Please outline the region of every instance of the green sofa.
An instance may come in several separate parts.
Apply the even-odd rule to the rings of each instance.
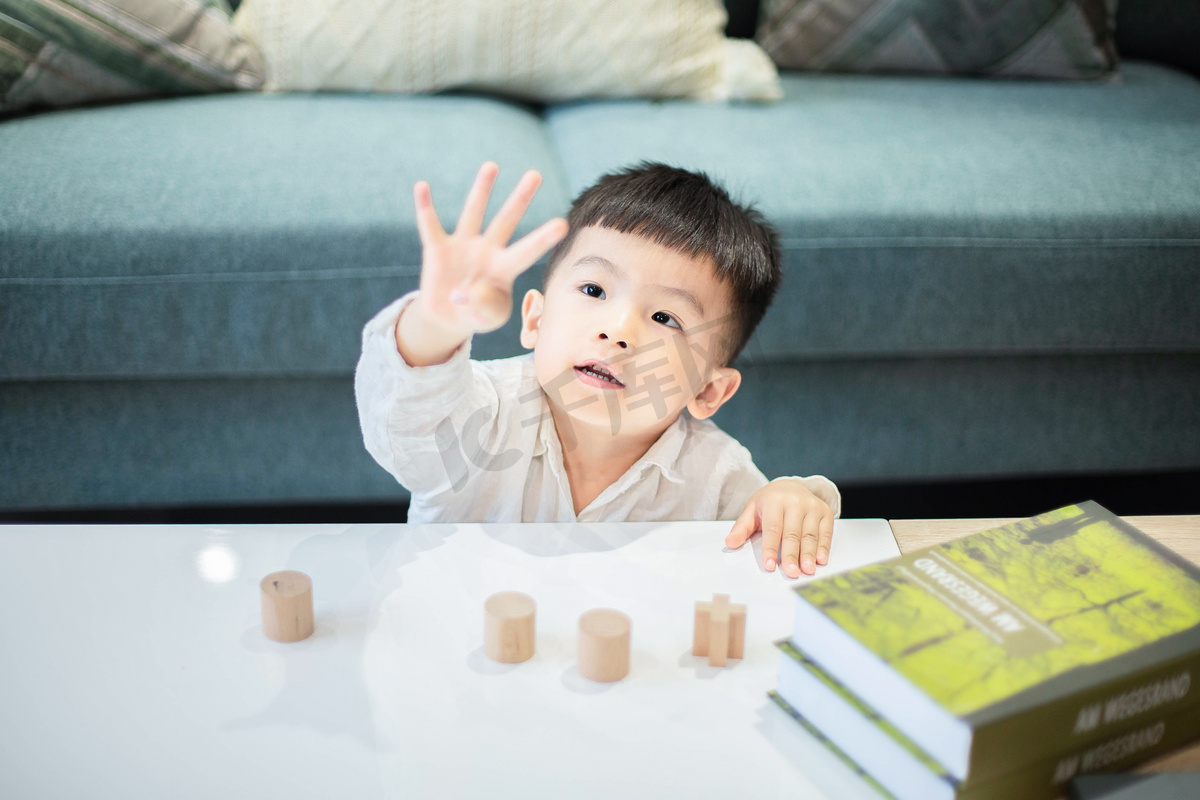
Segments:
[[[407,495],[367,454],[359,432],[352,383],[363,323],[386,303],[417,285],[420,251],[410,202],[413,182],[428,179],[443,217],[453,219],[480,162],[494,158],[503,168],[495,194],[505,196],[525,168],[539,168],[546,180],[518,234],[567,209],[573,196],[604,172],[646,158],[703,170],[764,212],[783,234],[785,275],[781,292],[740,361],[744,387],[715,420],[747,446],[766,475],[823,473],[845,486],[868,482],[1197,469],[1200,465],[1200,86],[1198,3],[1122,0],[1117,30],[1122,82],[1082,83],[781,73],[785,96],[780,103],[719,105],[677,101],[594,101],[536,107],[464,91],[433,96],[216,94],[37,113],[0,122],[0,510],[399,501]],[[519,354],[515,320],[475,341],[476,358]],[[518,296],[541,278],[538,265],[518,281]]]

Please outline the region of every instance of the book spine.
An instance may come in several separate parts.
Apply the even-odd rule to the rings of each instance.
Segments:
[[[1077,775],[1095,772],[1108,772],[1124,770],[1176,749],[1200,736],[1200,704],[1193,703],[1190,707],[1174,715],[1154,715],[1149,719],[1142,719],[1115,734],[1111,732],[1100,740],[1029,767],[1022,768],[984,783],[961,787],[956,796],[958,800],[1010,800],[1015,797],[1024,800],[1047,800],[1063,793],[1069,781]]]
[[[785,699],[775,691],[769,691],[768,696],[786,713],[799,724],[837,759],[859,778],[886,800],[900,800],[878,781],[835,743],[828,739],[820,729],[789,705]]]
[[[1200,669],[1200,652],[1195,652],[1121,677],[1012,717],[1005,718],[977,729],[972,738],[971,755],[965,783],[971,785],[986,781],[1017,766],[1048,758],[1060,753],[1078,750],[1146,720],[1179,714],[1186,708],[1200,709],[1200,687],[1195,686],[1195,678]]]

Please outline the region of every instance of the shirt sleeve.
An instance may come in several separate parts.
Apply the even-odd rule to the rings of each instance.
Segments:
[[[841,506],[840,492],[834,483],[826,477],[819,475],[805,477],[795,476],[788,476],[777,478],[771,482],[786,480],[799,480],[815,495],[827,504],[833,512],[835,519],[840,518]]]
[[[724,520],[736,520],[754,494],[769,483],[768,478],[755,465],[751,454],[747,448],[729,437],[723,451],[718,457],[716,470],[720,484],[717,519]],[[835,519],[840,518],[841,504],[840,492],[832,481],[820,474],[806,477],[794,476],[777,477],[775,481],[798,480],[810,491],[827,504],[833,512]]]
[[[721,490],[721,498],[717,518],[721,520],[735,520],[741,513],[752,496],[769,483],[764,474],[748,459],[744,464],[727,478]],[[789,480],[798,480],[810,491],[827,504],[833,512],[835,520],[840,518],[841,504],[840,493],[835,484],[824,476],[816,475],[807,477],[789,476],[777,478],[770,482]]]
[[[734,448],[735,458],[735,467],[724,477],[720,490],[717,519],[724,520],[737,520],[752,495],[769,482],[764,474],[756,467],[748,450],[739,444]]]
[[[365,447],[375,460],[413,493],[434,493],[456,488],[463,476],[453,475],[456,460],[445,458],[447,447],[439,447],[439,439],[455,439],[451,420],[454,410],[479,401],[476,383],[469,358],[471,339],[466,340],[443,364],[413,367],[400,356],[394,333],[400,315],[418,294],[414,290],[391,303],[365,325],[362,336],[362,350],[355,374],[355,396]]]

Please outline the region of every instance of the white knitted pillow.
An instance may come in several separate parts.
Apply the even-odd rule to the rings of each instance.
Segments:
[[[414,93],[456,88],[496,91],[540,102],[589,97],[685,97],[709,100],[773,100],[782,96],[777,71],[763,50],[749,40],[726,39],[723,32],[727,17],[721,0],[244,0],[234,16],[234,25],[259,47],[267,64],[266,91],[372,91]]]

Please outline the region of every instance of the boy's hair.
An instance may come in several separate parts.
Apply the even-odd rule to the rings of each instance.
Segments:
[[[730,287],[731,313],[723,352],[717,354],[721,365],[729,365],[742,350],[770,304],[781,280],[778,233],[752,205],[741,206],[704,174],[643,160],[639,165],[604,175],[576,198],[568,214],[569,233],[551,250],[543,277],[543,291],[558,262],[568,253],[578,232],[589,225],[634,234],[694,258],[705,255],[713,261],[716,278]]]

